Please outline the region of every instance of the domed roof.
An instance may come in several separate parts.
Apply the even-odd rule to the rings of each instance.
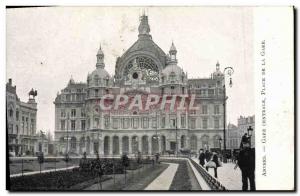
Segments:
[[[103,79],[110,78],[110,76],[108,72],[103,68],[96,68],[92,73],[87,76],[90,78],[94,78],[95,76],[99,76],[98,77]]]
[[[182,69],[183,68],[178,67],[180,66],[174,65],[170,65],[168,66],[162,70],[162,74],[164,75],[168,75],[172,73],[176,73],[174,74],[179,75],[183,73],[184,73]]]

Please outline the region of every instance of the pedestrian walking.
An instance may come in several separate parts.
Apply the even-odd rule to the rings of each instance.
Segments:
[[[242,143],[242,148],[238,155],[237,160],[237,164],[241,170],[242,176],[242,190],[244,191],[248,190],[248,180],[249,178],[250,185],[250,189],[251,191],[255,191],[256,190],[255,183],[255,150],[250,148],[250,143],[248,142],[244,143]]]
[[[213,152],[210,159],[205,166],[207,171],[208,171],[209,168],[213,168],[214,170],[214,177],[217,178],[218,178],[217,171],[218,167],[220,167],[221,166],[218,156],[216,152]]]
[[[205,153],[205,159],[207,163],[209,161],[211,157],[211,154],[207,149]]]
[[[198,160],[199,158],[199,163],[203,168],[205,164],[205,154],[203,150],[204,149],[200,149],[199,155]]]

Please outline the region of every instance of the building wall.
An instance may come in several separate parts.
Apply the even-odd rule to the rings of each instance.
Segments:
[[[251,147],[254,148],[255,148],[255,117],[254,115],[252,116],[246,116],[248,117],[240,116],[238,119],[238,124],[237,126],[233,125],[229,125],[228,127],[227,136],[228,137],[227,142],[228,148],[233,149],[239,149],[240,147],[241,139],[244,134],[247,133],[247,130],[250,125],[253,129],[252,135],[251,138]]]
[[[7,130],[8,138],[9,152],[14,155],[35,154],[37,146],[36,121],[37,109],[37,105],[34,98],[29,98],[28,102],[24,102],[20,101],[16,93],[16,86],[12,86],[11,78],[6,85],[6,91],[7,125]]]

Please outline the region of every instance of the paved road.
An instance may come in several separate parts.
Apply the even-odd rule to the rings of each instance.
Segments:
[[[162,173],[146,187],[144,190],[169,190],[170,187],[174,178],[176,172],[179,164],[171,163],[166,163],[169,164],[168,168]]]
[[[229,190],[242,190],[242,183],[241,172],[239,168],[235,169],[234,168],[235,164],[230,162],[228,163],[223,163],[222,167],[219,167],[217,171],[218,173],[218,179],[225,188]],[[211,167],[211,169],[209,169],[209,173],[213,176],[214,176],[214,171]],[[198,159],[196,158],[192,158],[195,162],[199,163]]]

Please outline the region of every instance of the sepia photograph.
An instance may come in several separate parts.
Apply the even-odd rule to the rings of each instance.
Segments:
[[[274,68],[267,59],[273,48],[266,38],[258,41],[259,30],[273,26],[263,16],[269,17],[267,8],[263,11],[256,7],[234,7],[230,6],[208,7],[136,6],[118,7],[90,6],[18,7],[6,6],[6,128],[7,190],[14,192],[29,191],[193,191],[231,191],[294,190],[294,127],[286,128],[286,145],[291,148],[285,163],[285,175],[276,169],[276,175],[282,176],[277,184],[267,184],[271,170],[281,164],[263,154],[271,148],[269,141],[272,116],[267,113],[276,114],[278,108],[270,107],[269,69]],[[272,14],[282,18],[281,23],[287,24],[285,33],[293,32],[293,7],[282,7],[275,10],[270,8]],[[293,120],[293,100],[279,102],[285,106],[285,118]],[[288,40],[286,48],[279,48],[293,54],[293,42]],[[294,65],[287,62],[287,76]],[[292,94],[293,82],[291,86],[285,86],[285,90]],[[285,158],[284,143],[279,151]],[[257,64],[257,55],[264,59]],[[278,137],[274,128],[271,136]],[[264,98],[258,101],[258,94]],[[290,126],[292,121],[286,121]]]

